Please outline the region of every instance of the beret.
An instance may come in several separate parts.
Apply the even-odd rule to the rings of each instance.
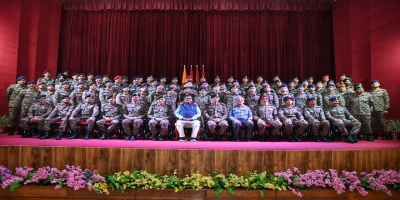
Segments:
[[[65,81],[61,83],[63,84],[62,85],[66,84],[70,84],[70,82],[69,81]]]
[[[261,101],[265,98],[267,98],[269,102],[270,98],[269,95],[264,94],[264,96],[263,94],[260,98],[260,102]]]
[[[167,78],[166,76],[162,76],[158,79],[162,79]]]
[[[84,84],[84,82],[83,81],[79,81],[75,84],[77,85]]]
[[[165,96],[164,95],[160,95],[155,99],[157,100],[161,98],[165,98]]]
[[[331,86],[334,87],[336,85],[332,84],[328,84],[327,83],[326,88]]]
[[[26,78],[24,77],[26,76],[21,76],[17,78],[17,81],[19,81]]]
[[[296,89],[300,87],[304,87],[303,84],[299,84],[295,87]]]
[[[114,98],[115,98],[115,97],[114,93],[113,95],[109,95],[107,99]]]
[[[284,102],[285,102],[290,99],[293,101],[294,101],[294,100],[293,96],[289,95],[284,97]]]
[[[378,80],[374,80],[370,83],[372,84],[376,82],[380,83],[380,81]]]
[[[46,86],[55,86],[55,84],[54,83],[50,83]]]
[[[115,80],[123,77],[121,76],[117,76],[113,79]]]
[[[120,88],[123,89],[127,87],[129,87],[129,85],[127,84],[124,85]]]
[[[140,93],[136,92],[132,94],[131,97],[131,98],[135,96],[139,96],[140,98]]]
[[[308,101],[311,101],[317,99],[313,96],[309,98]]]
[[[42,81],[37,84],[37,85],[46,84],[44,83],[46,82]]]
[[[51,71],[50,70],[46,70],[42,73],[44,74],[47,73],[51,73]]]
[[[95,78],[96,81],[96,79],[100,79],[103,78],[99,75],[98,74]]]
[[[315,87],[315,84],[310,84],[309,83],[308,88],[313,87]]]
[[[62,98],[63,99],[68,97],[69,98],[71,97],[68,95],[63,95]]]
[[[87,76],[94,75],[93,73],[88,73]]]
[[[111,79],[107,80],[104,82],[106,83],[110,82],[113,83],[113,80],[109,80]]]
[[[339,97],[338,96],[334,96],[330,98],[330,101],[339,100]]]
[[[363,88],[363,84],[359,83],[358,83],[354,85],[354,89],[361,88]]]
[[[89,94],[85,96],[85,99],[89,97],[93,97],[91,98],[95,97],[91,94]]]
[[[174,90],[174,88],[173,87],[169,87],[165,90],[167,91]]]
[[[46,97],[46,95],[40,94],[35,98],[38,99],[39,99],[43,97]]]
[[[129,77],[127,76],[123,76],[122,79],[129,79]]]
[[[31,84],[35,84],[35,82],[34,81],[30,81],[26,84],[28,85]]]

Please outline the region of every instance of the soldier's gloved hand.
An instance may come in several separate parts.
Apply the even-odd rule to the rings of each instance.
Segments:
[[[69,118],[70,121],[74,121],[74,118],[72,117]]]

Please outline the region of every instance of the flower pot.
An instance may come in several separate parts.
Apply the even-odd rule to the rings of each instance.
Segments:
[[[2,133],[6,133],[10,131],[9,127],[5,125],[1,126],[0,127],[0,135]]]
[[[399,132],[391,132],[391,138],[394,140],[398,140],[399,138]]]

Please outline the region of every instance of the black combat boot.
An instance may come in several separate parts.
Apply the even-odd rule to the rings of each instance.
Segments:
[[[39,134],[35,137],[38,138],[44,137],[43,136],[43,131],[38,130],[37,133]]]
[[[14,135],[14,127],[11,127],[10,130],[11,131],[7,134],[10,136]]]
[[[374,141],[373,135],[372,137],[370,134],[365,134],[364,139],[367,141]]]
[[[153,137],[152,141],[153,139],[153,141],[157,141],[157,134],[154,134]]]
[[[137,140],[136,139],[136,136],[135,135],[131,135],[131,136],[130,140],[133,141]]]
[[[387,140],[388,139],[387,134],[387,132],[382,132],[382,140]]]
[[[301,142],[301,138],[300,140],[301,136],[301,135],[296,133],[294,136],[294,141],[297,142]]]
[[[322,137],[321,141],[324,142],[330,142],[329,138],[327,136],[323,136],[325,137]]]
[[[43,132],[43,136],[39,138],[42,139],[50,139],[51,137],[51,136],[48,131],[44,131],[46,132]]]
[[[107,132],[106,133],[102,133],[104,134],[99,138],[102,140],[109,139],[109,133]]]
[[[345,142],[350,143],[355,143],[354,136],[354,134],[349,134],[351,135],[348,135],[345,141]]]
[[[59,131],[56,137],[56,140],[61,140],[62,136],[63,136],[64,132]]]
[[[85,140],[89,140],[90,138],[91,132],[86,130],[85,139]]]
[[[75,131],[70,131],[73,133],[70,135],[73,135],[67,138],[69,139],[78,139],[79,137],[79,132]]]
[[[133,136],[129,135],[124,139],[128,141],[129,140],[131,140],[131,137]]]
[[[317,135],[313,135],[313,140],[316,142],[320,142],[319,136]]]

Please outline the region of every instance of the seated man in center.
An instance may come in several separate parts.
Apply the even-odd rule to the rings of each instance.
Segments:
[[[253,117],[251,109],[248,106],[244,105],[244,99],[240,96],[236,98],[236,105],[233,106],[230,110],[229,115],[229,119],[232,121],[233,125],[233,129],[235,140],[235,141],[239,142],[239,134],[240,126],[244,123],[247,127],[246,139],[249,143],[251,141],[252,137],[254,124],[252,120],[253,120]]]
[[[192,128],[191,140],[192,142],[196,142],[197,134],[199,130],[200,126],[200,121],[197,119],[201,116],[201,112],[199,106],[195,103],[192,102],[193,99],[191,95],[186,95],[184,99],[184,103],[181,103],[178,107],[175,112],[175,115],[178,119],[176,123],[176,128],[179,133],[180,141],[182,142],[186,140],[185,137],[184,128]]]

